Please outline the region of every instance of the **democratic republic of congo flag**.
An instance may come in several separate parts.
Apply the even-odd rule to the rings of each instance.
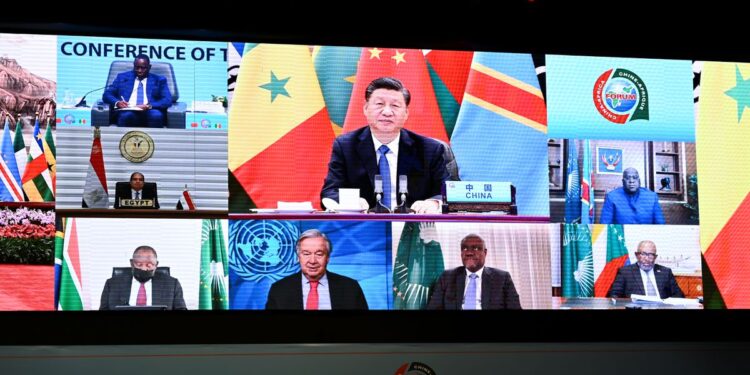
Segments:
[[[458,164],[461,181],[510,181],[516,188],[516,202],[519,215],[549,216],[549,210],[547,114],[544,98],[541,91],[531,55],[525,54],[477,52],[474,56],[462,104],[451,140],[451,144]]]

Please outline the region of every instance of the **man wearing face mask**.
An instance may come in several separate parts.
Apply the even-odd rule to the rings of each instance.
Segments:
[[[519,297],[510,274],[506,271],[485,266],[487,251],[484,240],[478,234],[469,234],[461,240],[461,257],[463,266],[450,270],[446,270],[436,282],[426,308],[432,310],[486,310],[509,309],[521,309]]]
[[[101,298],[100,310],[109,310],[119,306],[164,306],[170,310],[185,310],[186,306],[181,285],[177,279],[167,275],[155,272],[159,263],[156,252],[152,247],[144,245],[136,248],[130,261],[133,273],[116,276],[107,280]]]
[[[657,297],[661,299],[672,297],[684,298],[684,294],[678,285],[674,276],[670,268],[655,264],[657,256],[654,242],[646,240],[640,242],[636,251],[637,263],[624,266],[619,269],[615,279],[608,293],[608,297],[619,298],[629,298],[633,294],[637,294]]]

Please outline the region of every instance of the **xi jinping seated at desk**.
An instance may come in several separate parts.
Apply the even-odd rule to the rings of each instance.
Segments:
[[[154,209],[158,209],[159,207],[156,183],[150,182],[146,182],[143,174],[139,172],[135,172],[131,174],[129,182],[116,182],[116,194],[114,208],[131,208]]]

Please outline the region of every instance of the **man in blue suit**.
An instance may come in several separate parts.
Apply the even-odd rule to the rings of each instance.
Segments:
[[[373,80],[366,89],[364,111],[369,126],[339,136],[334,142],[328,173],[321,192],[321,198],[330,198],[338,202],[339,188],[360,188],[360,196],[366,200],[371,208],[376,206],[376,197],[374,193],[374,175],[383,176],[383,195],[380,203],[391,209],[403,204],[418,213],[439,213],[442,185],[449,177],[443,156],[444,148],[438,141],[414,133],[403,128],[408,116],[408,106],[410,102],[410,93],[399,80],[391,77],[383,77]],[[408,192],[405,203],[401,201],[399,181],[398,175],[406,175]]]
[[[665,222],[659,202],[657,194],[650,190],[640,187],[640,181],[638,171],[633,168],[626,168],[623,173],[622,183],[623,187],[613,190],[606,194],[605,201],[601,212],[600,223],[605,224],[664,224]]]
[[[124,127],[137,127],[146,125],[153,128],[163,127],[165,123],[166,109],[172,104],[172,97],[165,77],[150,73],[151,66],[149,57],[144,54],[140,54],[134,59],[134,70],[118,74],[112,84],[108,86],[103,95],[103,101],[109,104],[118,111],[117,116],[117,125]]]

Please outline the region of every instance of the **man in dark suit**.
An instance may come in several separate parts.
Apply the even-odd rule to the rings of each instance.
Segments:
[[[109,104],[115,109],[119,110],[117,116],[117,125],[124,127],[137,127],[146,125],[150,127],[163,127],[165,123],[166,111],[172,103],[172,97],[165,77],[150,73],[151,66],[149,56],[141,54],[134,59],[134,70],[118,74],[112,84],[108,86],[103,95],[103,101]]]
[[[157,209],[160,207],[158,201],[158,196],[156,184],[146,184],[144,175],[139,172],[133,172],[130,177],[129,185],[118,183],[116,186],[116,191],[114,208],[150,208]],[[153,200],[153,206],[121,206],[120,201],[122,199],[149,200]]]
[[[484,266],[487,250],[483,239],[475,234],[469,234],[461,240],[461,258],[464,266],[444,271],[436,282],[427,305],[427,309],[436,310],[470,310],[521,309],[520,301],[510,274],[502,270]]]
[[[327,271],[327,266],[332,248],[330,241],[325,234],[314,228],[303,232],[295,244],[301,271],[286,277],[276,282],[271,286],[265,309],[308,310],[368,309],[368,305],[361,287],[356,280]]]
[[[419,213],[438,213],[440,208],[441,191],[443,183],[449,178],[443,155],[444,147],[437,141],[403,129],[404,124],[408,117],[408,106],[410,102],[410,93],[396,78],[384,77],[372,81],[365,92],[364,112],[369,126],[339,136],[334,142],[328,173],[321,192],[321,198],[330,198],[338,202],[339,188],[360,188],[360,196],[366,200],[371,208],[376,206],[376,197],[374,193],[374,175],[383,176],[383,194],[381,202],[390,209],[398,206],[402,203],[398,183],[398,176],[406,174],[408,193],[404,205]]]
[[[674,276],[670,268],[655,264],[655,260],[657,256],[657,251],[654,242],[646,240],[640,242],[636,251],[637,263],[624,266],[619,269],[615,279],[608,293],[608,297],[621,298],[628,298],[633,294],[637,294],[650,296],[654,296],[664,299],[671,297],[676,297],[683,298],[684,294],[678,285]]]
[[[155,272],[158,265],[157,253],[152,247],[143,245],[136,248],[130,261],[133,273],[112,277],[106,281],[101,297],[100,310],[110,310],[118,306],[164,306],[171,310],[185,310],[186,306],[183,296],[183,292],[179,281],[175,278]]]

